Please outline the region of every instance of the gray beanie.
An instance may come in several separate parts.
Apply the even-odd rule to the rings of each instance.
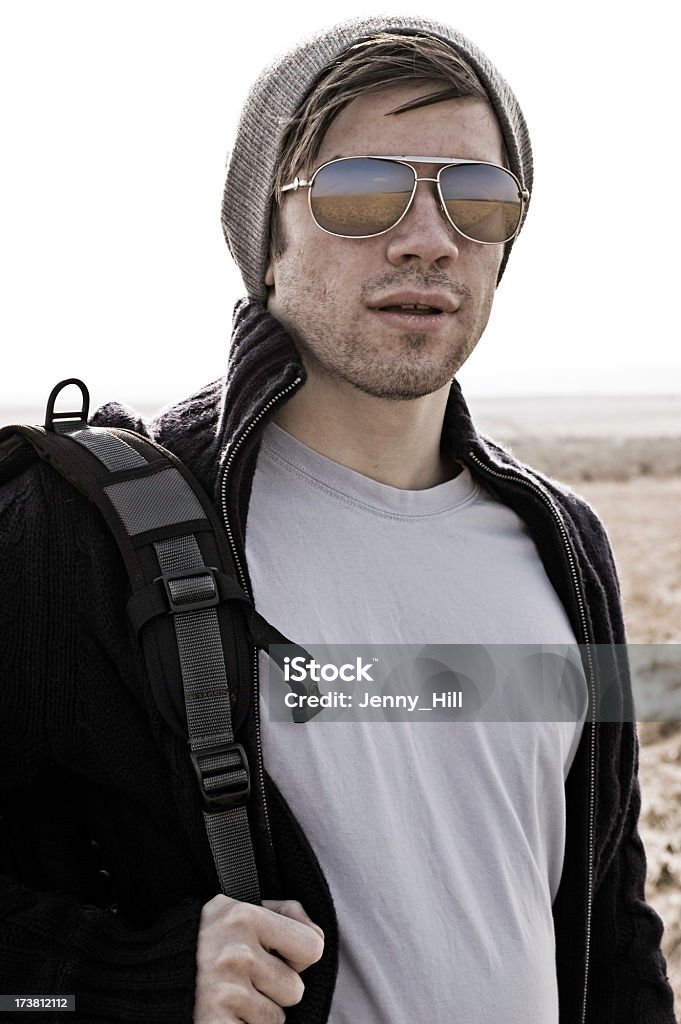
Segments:
[[[265,68],[252,86],[243,108],[228,165],[222,205],[222,226],[229,249],[240,270],[249,296],[264,301],[267,293],[264,280],[269,248],[273,185],[285,134],[291,119],[314,86],[321,73],[340,55],[357,43],[383,32],[411,35],[432,35],[448,43],[473,69],[486,92],[502,132],[511,168],[525,189],[531,192],[533,177],[531,144],[525,120],[515,95],[489,59],[473,44],[450,26],[424,18],[381,16],[349,20],[308,38]],[[512,245],[507,242],[499,276],[500,280]]]

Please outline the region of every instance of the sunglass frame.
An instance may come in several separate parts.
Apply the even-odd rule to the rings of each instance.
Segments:
[[[315,169],[308,180],[295,176],[293,182],[282,187],[281,192],[297,191],[301,188],[308,188],[308,205],[313,221],[319,229],[333,237],[352,239],[362,239],[378,237],[389,232],[399,225],[410,210],[419,181],[427,181],[435,183],[439,206],[447,222],[463,237],[478,244],[487,245],[505,244],[513,239],[518,233],[523,222],[526,204],[529,200],[530,194],[517,177],[510,169],[489,161],[459,158],[446,158],[434,156],[401,156],[367,154],[337,157],[325,162]],[[332,231],[324,227],[318,222],[312,207],[312,188],[318,174],[327,167],[333,164],[361,159],[366,160],[379,160],[407,166],[415,174],[411,194],[403,212],[397,220],[387,228],[380,231],[361,235],[348,235]],[[443,171],[450,167],[464,164],[471,165],[490,166],[505,173],[515,182],[520,202],[520,211],[516,228],[511,235],[501,241],[486,241],[474,238],[468,235],[454,222],[447,209],[441,189],[440,178]],[[416,163],[441,165],[435,178],[429,177],[419,177],[416,170],[412,165]]]

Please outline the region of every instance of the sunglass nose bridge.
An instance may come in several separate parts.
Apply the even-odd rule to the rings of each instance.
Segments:
[[[402,219],[408,216],[412,212],[417,193],[417,187],[420,182],[427,182],[431,183],[435,186],[430,192],[431,197],[434,202],[441,217],[450,229],[454,229],[458,233],[460,233],[450,216],[447,210],[439,185],[439,177],[419,176],[415,174],[413,190],[404,213]]]

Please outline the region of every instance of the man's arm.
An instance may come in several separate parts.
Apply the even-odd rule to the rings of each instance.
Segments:
[[[293,901],[256,908],[220,896],[205,903],[206,880],[184,838],[188,822],[177,816],[179,797],[173,791],[174,752],[162,758],[144,707],[146,699],[125,617],[125,577],[111,538],[95,510],[47,466],[36,462],[0,487],[0,813],[6,817],[0,833],[0,991],[27,995],[74,994],[78,1013],[93,1024],[138,1020],[188,1024],[195,1020],[281,1020],[283,1006],[298,1002],[304,989],[298,973],[320,957],[323,947],[321,932]],[[118,911],[105,907],[108,900],[96,891],[97,866],[91,862],[91,833],[104,834],[103,856],[121,898]]]
[[[636,778],[621,842],[596,890],[593,908],[591,961],[589,977],[587,1023],[602,1024],[607,1021],[625,1021],[631,1024],[676,1024],[674,1009],[674,995],[668,981],[665,960],[660,947],[664,924],[657,913],[645,900],[646,857],[637,825],[640,808],[640,788]]]
[[[600,772],[610,773],[606,783],[609,791],[600,793],[602,804],[610,804],[628,777],[625,765],[631,765],[632,790],[618,844],[604,871],[596,871],[592,919],[589,981],[587,993],[587,1024],[602,1024],[606,1021],[629,1021],[633,1024],[675,1024],[674,995],[668,982],[666,964],[661,948],[663,921],[645,899],[646,862],[644,847],[638,831],[641,797],[638,775],[639,749],[635,722],[621,727],[604,723],[596,727],[600,730],[599,745],[610,750],[610,759],[601,764]],[[609,620],[611,632],[610,642],[626,643],[617,565],[605,527],[593,509],[579,499],[574,499],[579,509],[580,537],[597,583],[590,586],[590,603],[597,620]],[[617,829],[622,810],[617,817],[601,827]]]
[[[143,929],[131,927],[121,916],[99,908],[83,906],[64,894],[33,891],[6,876],[0,876],[0,991],[24,996],[75,995],[76,1012],[93,1024],[109,1024],[113,1021],[162,1021],[166,1024],[190,1024],[284,1022],[284,1008],[299,1003],[305,989],[299,973],[322,957],[323,941],[321,930],[309,920],[299,903],[266,901],[265,907],[250,906],[220,895],[203,906],[199,900],[189,899],[163,913],[153,924]]]
[[[161,1020],[168,1024],[187,1024],[191,1023],[196,969],[196,945],[202,907],[200,900],[187,900],[163,913],[146,928],[133,928],[120,915],[92,906],[81,906],[73,898],[59,893],[37,892],[4,875],[0,879],[0,990],[5,993],[31,995],[74,994],[79,1018],[95,1024],[108,1024],[116,1020]],[[52,1020],[47,1012],[40,1019]]]

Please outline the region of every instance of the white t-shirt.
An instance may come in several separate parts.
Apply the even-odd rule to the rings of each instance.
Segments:
[[[268,657],[261,654],[261,721],[265,764],[306,834],[330,886],[341,934],[339,970],[329,1021],[333,1024],[367,1024],[371,1022],[447,1024],[559,1024],[551,906],[561,877],[565,835],[564,783],[578,744],[587,703],[586,684],[579,691],[582,720],[557,722],[326,721],[323,713],[304,725],[270,719]],[[328,460],[271,423],[266,429],[253,483],[246,537],[246,553],[257,609],[290,639],[301,644],[577,644],[572,629],[523,523],[512,510],[493,499],[464,469],[455,479],[427,490],[406,491],[384,485]]]

